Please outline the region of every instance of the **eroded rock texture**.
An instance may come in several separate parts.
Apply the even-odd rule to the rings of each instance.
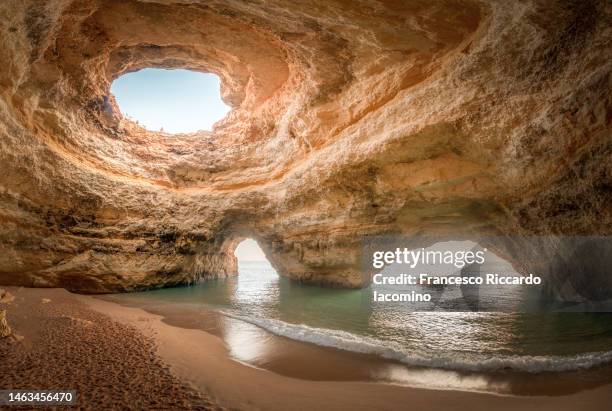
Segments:
[[[359,256],[361,235],[390,233],[537,234],[608,234],[612,231],[611,42],[612,13],[609,1],[531,1],[259,0],[7,0],[0,5],[0,283],[39,286],[59,286],[83,292],[104,292],[185,283],[201,278],[228,275],[237,271],[232,249],[245,235],[256,238],[281,274],[304,281],[343,286],[359,286]],[[222,78],[224,99],[234,110],[209,133],[170,135],[146,131],[122,117],[109,90],[111,81],[122,73],[148,67],[183,68],[216,73]]]

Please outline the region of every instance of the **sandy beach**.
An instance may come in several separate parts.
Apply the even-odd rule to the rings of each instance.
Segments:
[[[481,410],[574,410],[579,409],[606,410],[612,395],[612,383],[568,395],[515,396],[445,390],[432,390],[380,383],[338,380],[318,381],[296,378],[265,370],[232,359],[227,344],[213,332],[203,331],[207,327],[214,332],[215,324],[175,326],[163,317],[135,307],[129,307],[95,297],[76,295],[60,289],[30,289],[9,287],[8,291],[16,297],[13,301],[0,307],[7,310],[7,318],[15,334],[24,337],[19,341],[4,338],[0,343],[5,372],[0,377],[0,386],[14,388],[47,388],[70,387],[78,390],[80,407],[94,409],[103,404],[108,408],[139,409],[217,409],[221,407],[244,410],[282,410],[405,409],[434,410],[472,409]],[[309,355],[310,367],[337,368],[346,360],[341,357],[334,364],[324,355],[318,360]]]
[[[612,366],[606,364],[586,370],[536,373],[499,370],[495,372],[478,372],[454,369],[409,366],[399,361],[385,358],[375,354],[344,350],[333,347],[310,343],[278,335],[258,326],[226,314],[210,307],[174,299],[170,301],[131,293],[98,296],[98,298],[127,307],[143,309],[148,313],[159,316],[164,324],[177,328],[203,331],[220,339],[230,357],[234,360],[284,376],[300,380],[383,383],[429,389],[479,392],[521,396],[565,396],[609,384],[612,380]]]
[[[15,298],[8,303],[0,303],[0,309],[6,310],[8,322],[13,332],[12,336],[0,340],[0,361],[2,365],[0,376],[0,388],[5,389],[77,389],[77,406],[82,409],[192,409],[205,410],[220,409],[213,401],[173,375],[166,364],[158,357],[152,336],[146,336],[134,327],[111,319],[108,315],[92,310],[84,303],[88,298],[78,297],[62,289],[32,289],[10,287],[6,288]]]
[[[17,409],[311,411],[612,411],[612,0],[438,0],[0,0],[0,411]]]
[[[7,317],[16,338],[5,338],[0,343],[0,351],[5,371],[0,377],[1,387],[34,389],[66,387],[78,390],[79,406],[86,409],[96,409],[103,404],[108,409],[219,409],[223,407],[242,410],[344,410],[399,409],[440,410],[466,409],[487,410],[544,410],[607,409],[612,393],[612,384],[561,396],[516,396],[446,390],[432,390],[380,383],[352,381],[341,381],[342,371],[329,371],[330,381],[318,381],[295,378],[255,367],[232,359],[227,345],[215,332],[215,320],[207,324],[176,326],[162,316],[95,297],[76,295],[61,289],[32,289],[9,287],[8,291],[16,297],[13,301],[0,307],[7,310]],[[312,352],[298,353],[314,367],[337,369],[351,362],[341,356],[333,362],[329,353],[315,356],[318,346]],[[343,375],[352,375],[359,370],[347,368]]]

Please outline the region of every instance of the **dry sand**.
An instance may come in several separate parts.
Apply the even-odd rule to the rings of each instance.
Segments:
[[[76,389],[78,406],[83,409],[101,410],[118,409],[217,409],[215,403],[172,375],[168,368],[157,356],[153,339],[145,336],[133,327],[112,320],[107,316],[90,309],[73,295],[62,289],[29,289],[7,288],[16,298],[10,303],[0,303],[0,309],[6,309],[8,321],[16,338],[0,338],[0,389]]]
[[[21,342],[0,341],[0,355],[4,372],[0,376],[0,386],[18,388],[48,388],[71,387],[79,390],[81,404],[93,409],[139,408],[148,409],[212,408],[215,404],[211,399],[228,408],[243,410],[257,409],[262,410],[439,410],[609,410],[612,394],[612,384],[562,396],[510,396],[446,390],[432,390],[369,382],[313,381],[293,378],[246,365],[230,358],[227,346],[220,337],[200,329],[177,327],[163,321],[163,317],[134,307],[128,307],[93,297],[72,295],[63,290],[11,289],[17,298],[10,304],[0,306],[8,309],[8,319],[15,332],[24,336]],[[329,364],[313,359],[317,366],[324,367]],[[42,298],[49,298],[51,302],[43,303]]]

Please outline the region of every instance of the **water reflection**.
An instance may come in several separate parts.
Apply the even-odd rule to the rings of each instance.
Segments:
[[[372,303],[368,289],[352,290],[329,289],[299,284],[278,276],[266,262],[243,263],[239,266],[240,276],[207,282],[193,286],[152,291],[121,297],[132,300],[148,301],[157,312],[171,306],[179,306],[193,314],[167,313],[165,318],[185,324],[185,318],[210,315],[205,306],[231,315],[219,315],[220,334],[235,359],[293,377],[317,380],[372,380],[419,386],[468,390],[521,393],[562,393],[599,385],[612,379],[611,366],[560,374],[552,371],[570,369],[576,365],[587,369],[605,357],[597,353],[612,351],[612,316],[608,314],[555,313],[545,314],[414,312],[401,304],[379,305]],[[206,321],[189,321],[195,328]],[[569,361],[553,355],[579,359]],[[299,340],[317,344],[302,344]]]
[[[279,276],[269,263],[265,262],[239,262],[239,275],[231,281],[235,283],[235,288],[233,292],[229,297],[233,305],[240,307],[256,304],[263,308],[267,306],[274,305],[278,302],[280,290],[279,285]]]
[[[225,318],[223,322],[223,328],[222,330],[223,338],[227,345],[231,356],[242,362],[253,364],[260,364],[265,363],[266,359],[270,356],[272,345],[269,343],[270,335],[262,334],[261,329],[245,322],[239,321],[229,318]]]

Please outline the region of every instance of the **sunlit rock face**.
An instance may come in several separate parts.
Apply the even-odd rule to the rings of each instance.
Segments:
[[[59,286],[82,292],[107,292],[188,283],[197,279],[236,274],[233,247],[245,236],[255,237],[280,273],[298,280],[329,285],[360,286],[360,236],[385,233],[540,234],[608,234],[612,231],[611,49],[611,7],[607,1],[410,1],[258,0],[254,1],[124,0],[10,0],[0,3],[0,283],[33,286]],[[234,110],[211,131],[180,136],[147,131],[122,117],[110,92],[110,82],[120,74],[148,67],[181,68],[215,73],[221,77],[223,98]]]

